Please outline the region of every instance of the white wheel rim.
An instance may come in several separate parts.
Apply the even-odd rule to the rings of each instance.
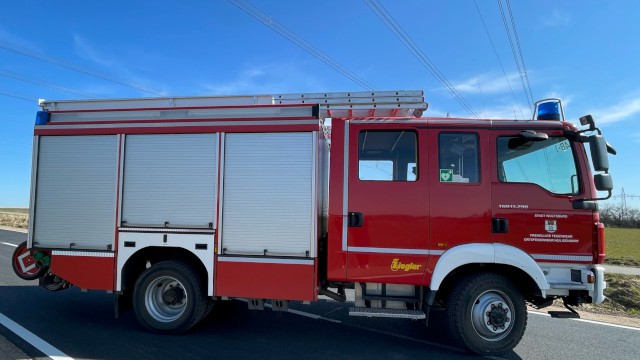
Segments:
[[[181,317],[185,312],[188,301],[187,294],[183,285],[180,281],[173,277],[169,276],[162,276],[152,281],[146,289],[144,298],[147,311],[152,318],[157,321],[166,323],[174,321]]]
[[[510,299],[502,292],[495,290],[491,290],[483,293],[477,297],[471,309],[471,322],[474,329],[479,336],[488,341],[498,341],[503,339],[511,332],[515,320],[514,307]]]

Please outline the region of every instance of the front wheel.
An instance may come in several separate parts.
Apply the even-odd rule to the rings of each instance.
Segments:
[[[134,288],[133,299],[134,311],[139,322],[151,331],[162,333],[181,333],[189,329],[202,319],[207,309],[207,301],[200,276],[190,265],[177,261],[162,261],[145,270],[137,280]]]
[[[524,333],[527,322],[527,315],[525,302],[523,297],[515,286],[506,278],[497,274],[489,273],[466,275],[453,288],[449,295],[447,307],[447,316],[453,335],[467,348],[471,351],[481,355],[500,355],[512,350],[520,341]]]

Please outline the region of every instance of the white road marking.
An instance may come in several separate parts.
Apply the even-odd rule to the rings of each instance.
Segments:
[[[609,323],[594,321],[593,320],[581,319],[571,318],[573,319],[568,319],[566,320],[570,320],[594,324],[607,326],[625,329],[629,330],[640,331],[640,328],[622,325],[613,324]],[[528,311],[528,313],[550,317],[550,315],[546,313],[539,312],[533,311]]]
[[[17,247],[18,245],[10,243],[4,242],[0,242],[0,244],[6,245],[8,246]]]
[[[0,323],[43,353],[48,357],[54,360],[74,360],[72,358],[29,331],[4,315],[5,314],[0,313]]]

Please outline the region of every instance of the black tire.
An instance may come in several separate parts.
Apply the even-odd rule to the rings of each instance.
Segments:
[[[163,261],[152,266],[144,271],[137,280],[134,288],[133,299],[134,311],[139,322],[148,329],[154,332],[172,334],[183,333],[200,321],[204,317],[207,307],[207,300],[201,279],[196,270],[188,264],[177,261]]]
[[[472,352],[481,355],[500,355],[510,351],[518,344],[524,333],[527,323],[527,314],[525,300],[516,287],[506,278],[500,275],[492,273],[480,273],[466,276],[459,281],[452,289],[448,296],[447,311],[447,317],[452,335],[465,347]]]
[[[208,298],[210,299],[207,299],[207,303],[205,311],[202,317],[203,320],[207,318],[211,313],[215,305],[216,301],[212,299]]]
[[[25,241],[18,245],[14,251],[12,257],[12,268],[17,276],[24,280],[35,280],[45,275],[48,270],[48,266],[40,266],[29,252],[27,248],[27,242]]]

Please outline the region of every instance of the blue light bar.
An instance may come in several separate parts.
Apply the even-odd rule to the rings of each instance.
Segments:
[[[50,118],[50,113],[45,111],[38,111],[36,115],[35,125],[45,125],[49,122]]]
[[[537,109],[537,120],[561,120],[559,101],[549,101],[538,104]]]

